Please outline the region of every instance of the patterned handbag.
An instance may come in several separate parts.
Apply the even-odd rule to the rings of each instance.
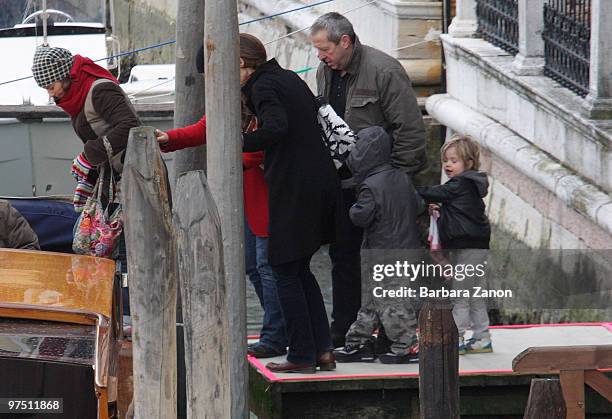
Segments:
[[[102,193],[105,169],[103,165],[92,194],[88,199],[74,229],[73,251],[78,254],[108,258],[113,259],[117,257],[119,240],[123,230],[122,205],[117,205],[110,215],[109,210],[115,202],[116,195],[115,191],[117,187],[112,168],[111,169],[108,198],[108,203],[105,208],[102,204]],[[112,150],[107,139],[103,137],[104,144],[107,150],[110,162],[112,155]]]
[[[343,165],[347,158],[357,139],[356,134],[351,130],[343,119],[337,115],[335,111],[323,96],[317,96],[315,100],[318,106],[318,112],[317,116],[319,125],[321,129],[323,142],[328,150],[337,169]]]

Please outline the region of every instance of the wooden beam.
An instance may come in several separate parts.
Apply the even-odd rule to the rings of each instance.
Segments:
[[[228,306],[228,298],[224,276],[223,255],[223,244],[220,218],[203,171],[192,171],[179,176],[175,191],[175,201],[174,218],[176,230],[185,339],[185,353],[187,384],[187,417],[195,419],[200,418],[231,418],[230,393],[230,359]]]
[[[152,126],[131,128],[128,142],[122,179],[123,207],[129,272],[130,302],[133,325],[133,361],[134,409],[136,418],[161,419],[174,419],[177,414],[176,388],[177,384],[176,327],[176,287],[177,281],[175,245],[171,217],[171,194],[165,165],[161,157]]]
[[[230,351],[231,419],[248,418],[248,372],[246,360],[246,291],[244,249],[244,224],[242,170],[242,152],[240,106],[239,51],[237,0],[225,0],[223,1],[207,1],[205,5],[205,75],[207,122],[207,161],[208,179],[212,195],[217,205],[221,219],[225,276],[228,295],[229,327],[227,331],[231,338]]]
[[[196,61],[198,46],[203,45],[204,33],[204,0],[179,0],[177,4],[175,57],[175,81],[174,128],[181,128],[196,123],[203,115],[205,111],[204,84],[204,77],[197,72]],[[177,356],[178,380],[177,384],[178,412],[179,417],[194,417],[187,414],[186,387],[186,370],[184,354],[184,335],[181,298],[182,292],[179,281],[177,308],[177,335],[180,340],[177,344],[178,352]],[[193,170],[206,170],[206,145],[175,151],[174,156],[174,179],[178,180],[180,174]]]
[[[592,370],[588,370],[584,372],[584,377],[585,383],[600,394],[610,402],[612,403],[612,381],[602,373],[600,371]]]
[[[25,105],[0,105],[0,118],[14,118],[25,121],[30,120],[39,120],[43,118],[69,118],[69,115],[65,113],[62,109],[54,105],[43,106]],[[156,117],[167,118],[171,118],[174,113],[174,104],[134,104],[135,108],[139,117],[144,118]]]
[[[513,359],[513,371],[523,373],[558,373],[562,370],[595,370],[599,369],[612,368],[612,345],[598,345],[586,346],[542,347],[537,347],[529,348],[522,352]]]
[[[419,318],[420,339],[419,346],[419,389],[420,415],[421,419],[437,419],[441,418],[450,419],[459,418],[458,341],[458,332],[452,314],[452,306],[447,302],[434,300],[425,302],[420,311]]]
[[[565,403],[559,379],[532,379],[528,400],[523,419],[566,419],[566,412]]]
[[[584,371],[574,370],[576,371],[560,371],[560,379],[563,396],[565,402],[567,419],[585,419],[585,401],[584,378]]]

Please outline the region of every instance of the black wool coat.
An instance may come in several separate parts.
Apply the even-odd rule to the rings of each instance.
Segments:
[[[298,260],[311,255],[323,244],[334,241],[337,224],[343,222],[339,180],[329,153],[323,143],[317,120],[317,108],[314,96],[306,84],[293,72],[281,68],[276,60],[272,59],[259,67],[253,74],[242,89],[247,99],[247,105],[256,115],[259,123],[256,131],[244,135],[243,152],[265,150],[264,176],[269,189],[269,240],[268,257],[270,265],[278,265]]]
[[[486,173],[473,170],[466,170],[461,174],[452,178],[442,185],[427,187],[417,187],[418,192],[427,203],[442,203],[439,226],[441,243],[444,248],[451,249],[459,249],[472,248],[489,249],[491,230],[489,222],[485,212],[485,205],[482,198],[488,194],[488,181]]]

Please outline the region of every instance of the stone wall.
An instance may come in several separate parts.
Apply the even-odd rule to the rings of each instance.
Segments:
[[[176,39],[176,14],[177,0],[114,0],[115,22],[114,33],[120,41],[121,51],[128,51]],[[122,57],[121,62],[122,69],[120,81],[126,81],[131,67],[137,64],[166,64],[174,62],[174,44],[148,50]]]
[[[612,132],[608,122],[590,120],[583,115],[584,104],[582,99],[545,77],[514,75],[511,68],[513,57],[481,39],[443,37],[447,66],[448,95],[435,95],[427,100],[429,114],[454,131],[472,135],[485,149],[485,170],[491,175],[491,191],[488,197],[489,218],[498,226],[533,248],[594,249],[609,248],[612,238],[612,150]]]
[[[382,0],[338,0],[332,3],[298,11],[277,17],[273,19],[241,26],[239,30],[254,34],[266,43],[277,39],[293,31],[307,27],[320,15],[329,11],[346,12],[362,41],[387,52],[401,61],[407,70],[419,95],[425,96],[438,91],[441,73],[441,52],[440,43],[436,41],[442,25],[442,1],[424,1]],[[175,39],[177,0],[115,0],[115,33],[121,41],[121,51],[131,50]],[[276,57],[281,65],[296,70],[318,66],[318,60],[308,38],[308,31],[304,31],[266,46],[270,57]],[[273,2],[266,0],[239,0],[239,22],[245,22],[255,18],[297,8],[313,2],[306,0],[280,0]],[[174,59],[174,45],[169,45],[122,58],[124,78],[134,64],[155,64],[172,63]],[[313,69],[302,75],[308,84],[314,89],[314,73]],[[420,42],[427,38],[433,41],[396,51],[396,49]]]

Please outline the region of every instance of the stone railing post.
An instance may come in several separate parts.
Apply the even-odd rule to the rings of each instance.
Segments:
[[[463,37],[470,37],[474,35],[477,29],[476,4],[476,0],[457,0],[456,5],[456,15],[453,19],[448,31],[451,36],[460,38]]]
[[[589,116],[594,119],[612,119],[612,52],[612,5],[612,1],[608,0],[592,0],[591,7],[590,84],[590,92],[586,99],[588,104]]]
[[[539,75],[543,73],[545,61],[544,56],[544,42],[542,35],[544,28],[544,0],[518,0],[519,38],[519,51],[513,64],[513,69],[516,74],[521,75]]]

